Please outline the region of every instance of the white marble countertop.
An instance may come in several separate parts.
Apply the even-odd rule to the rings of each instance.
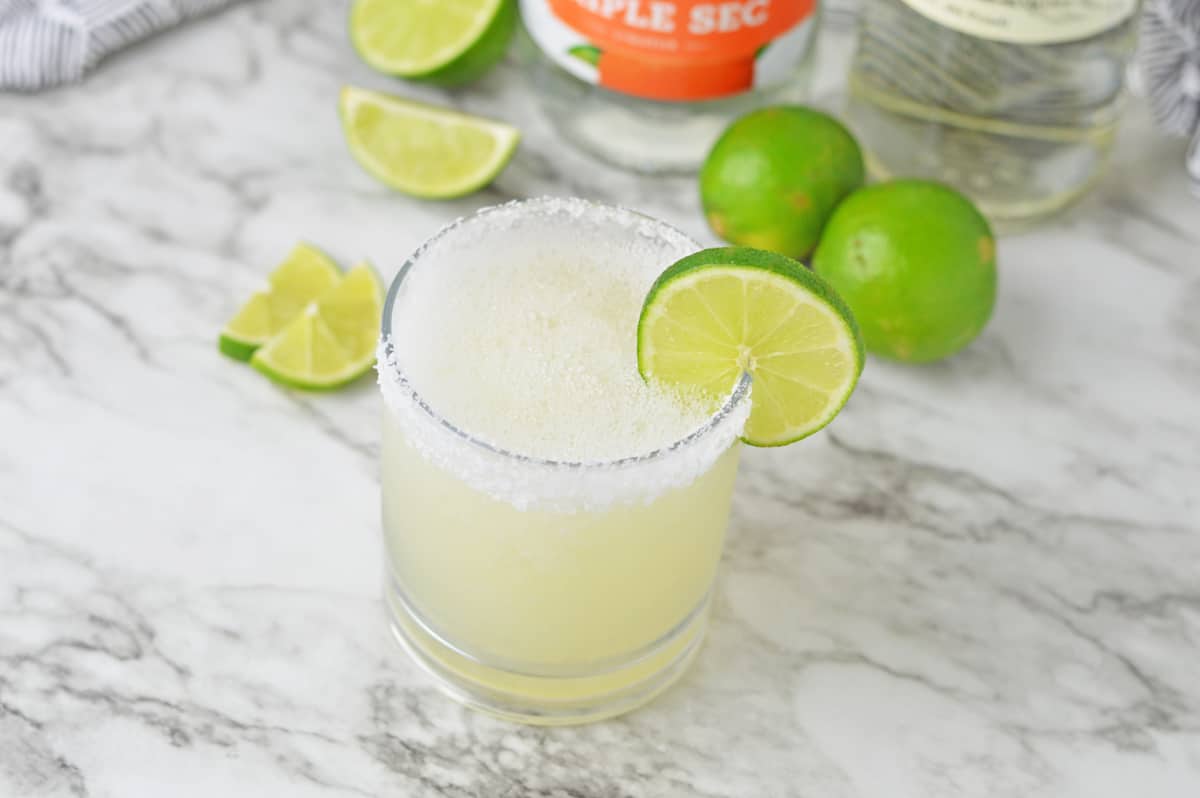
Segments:
[[[520,123],[527,141],[496,187],[456,203],[423,203],[392,194],[361,173],[346,154],[334,108],[339,84],[390,85],[358,63],[345,41],[341,4],[264,0],[212,18],[113,59],[82,87],[0,100],[0,797],[317,796],[968,798],[1196,798],[1200,785],[1200,206],[1186,191],[1179,145],[1153,135],[1142,107],[1133,107],[1110,176],[1084,203],[1043,229],[1001,241],[999,309],[982,339],[953,361],[920,369],[870,361],[857,396],[830,430],[795,448],[746,452],[710,642],[691,675],[650,707],[618,721],[560,731],[517,727],[465,711],[439,695],[388,639],[379,602],[376,394],[370,381],[338,395],[289,394],[217,354],[214,335],[246,291],[299,237],[318,242],[346,261],[367,255],[389,276],[416,245],[453,216],[514,196],[575,193],[633,204],[706,237],[689,181],[647,181],[604,170],[554,141],[513,65],[449,100]],[[832,100],[846,37],[825,37],[821,98]]]

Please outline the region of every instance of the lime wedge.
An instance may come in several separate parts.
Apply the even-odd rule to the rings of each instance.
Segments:
[[[437,199],[464,196],[490,183],[509,162],[520,138],[519,132],[509,125],[354,87],[345,87],[341,92],[340,109],[345,134],[351,153],[364,169],[386,184],[404,193],[419,197]]]
[[[354,381],[374,365],[381,316],[382,292],[378,276],[370,265],[362,263],[349,270],[342,280],[316,301],[311,303],[275,337],[256,352],[251,359],[252,366],[274,380],[292,387],[313,390],[333,389]]]
[[[250,298],[220,333],[219,348],[222,353],[241,361],[248,361],[258,348],[276,335],[303,310],[305,306],[323,294],[341,279],[341,270],[329,257],[311,245],[301,243],[296,246],[281,265],[269,276],[267,285]]]
[[[657,279],[646,298],[638,326],[638,365],[644,379],[698,387],[717,395],[727,395],[744,371],[752,375],[752,409],[742,439],[754,446],[779,446],[804,438],[828,424],[849,398],[863,367],[863,343],[850,309],[825,282],[792,259],[775,253],[739,247],[707,249],[676,262]]]
[[[351,11],[349,27],[352,45],[367,64],[383,73],[405,78],[430,80],[445,84],[459,84],[476,78],[504,56],[516,26],[516,0],[356,0]]]

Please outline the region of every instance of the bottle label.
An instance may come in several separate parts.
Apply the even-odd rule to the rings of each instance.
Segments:
[[[788,78],[809,49],[815,0],[521,0],[523,20],[534,41],[554,62],[582,80],[621,93],[654,100],[681,101],[715,99],[778,83]]]
[[[906,5],[931,20],[959,32],[994,41],[1024,44],[1050,44],[1081,40],[1113,28],[1135,14],[1138,0],[902,0]]]

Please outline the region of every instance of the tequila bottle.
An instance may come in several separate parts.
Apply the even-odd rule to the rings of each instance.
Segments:
[[[1111,148],[1124,94],[1126,64],[1134,49],[1138,0],[880,0],[865,0],[849,83],[848,120],[867,150],[868,164],[876,177],[911,176],[940,180],[968,194],[994,222],[1010,227],[1052,213],[1081,195],[1100,176]]]

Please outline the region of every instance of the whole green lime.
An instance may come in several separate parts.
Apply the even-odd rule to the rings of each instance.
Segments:
[[[995,240],[985,218],[968,199],[944,185],[920,180],[897,180],[861,189],[846,199],[831,216],[813,259],[813,268],[830,282],[850,306],[861,327],[868,351],[907,362],[929,362],[958,352],[981,333],[992,313],[996,293]]]
[[[732,123],[717,141],[700,170],[701,201],[709,224],[718,236],[733,243],[773,251],[798,259],[810,255],[831,212],[846,195],[863,185],[864,169],[861,151],[853,136],[834,118],[815,110],[798,106],[774,106],[751,112]]]

